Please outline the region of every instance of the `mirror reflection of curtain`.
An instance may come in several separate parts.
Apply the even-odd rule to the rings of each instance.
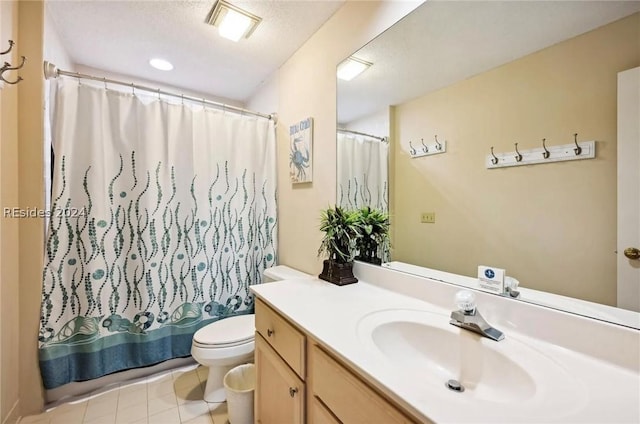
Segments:
[[[338,205],[344,208],[353,209],[368,206],[388,212],[388,162],[389,146],[387,142],[372,137],[338,132],[337,137],[337,175]]]

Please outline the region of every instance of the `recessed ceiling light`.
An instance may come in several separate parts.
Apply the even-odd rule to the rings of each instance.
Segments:
[[[173,65],[169,62],[163,59],[158,58],[154,58],[149,61],[150,65],[155,68],[159,70],[165,71],[169,71],[173,69]]]
[[[372,63],[353,57],[349,57],[338,65],[337,72],[337,76],[338,78],[346,81],[350,81],[365,70],[372,65]]]
[[[218,31],[221,36],[236,42],[243,38],[248,38],[260,22],[261,18],[243,10],[223,0],[218,0],[208,14],[205,22],[218,28]]]

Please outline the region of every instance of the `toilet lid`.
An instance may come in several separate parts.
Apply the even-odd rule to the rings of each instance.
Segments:
[[[201,345],[206,345],[210,346],[215,345],[224,346],[235,345],[252,340],[255,333],[255,314],[246,314],[226,318],[216,321],[203,327],[196,332],[193,338],[195,342]]]

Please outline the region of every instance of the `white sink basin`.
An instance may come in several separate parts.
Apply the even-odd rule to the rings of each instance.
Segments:
[[[379,361],[386,361],[388,366],[399,378],[410,381],[415,390],[428,391],[432,399],[435,394],[456,397],[461,407],[486,406],[488,402],[503,404],[497,408],[511,409],[507,404],[521,408],[519,413],[529,410],[538,418],[548,417],[559,409],[566,412],[580,407],[586,398],[585,393],[578,382],[553,360],[538,351],[535,347],[506,334],[504,340],[497,342],[449,324],[449,316],[424,311],[404,309],[395,309],[374,312],[360,319],[357,329],[359,339],[372,354],[377,356]],[[457,380],[464,388],[463,392],[451,391],[445,384],[450,379]]]
[[[528,372],[498,349],[491,348],[490,343],[499,343],[490,340],[486,342],[474,333],[457,334],[456,330],[450,331],[422,323],[402,321],[394,321],[379,325],[372,331],[372,339],[377,348],[394,363],[409,367],[418,372],[429,373],[441,386],[450,379],[454,379],[461,383],[470,395],[480,400],[503,402],[511,402],[531,398],[535,393],[537,387]]]

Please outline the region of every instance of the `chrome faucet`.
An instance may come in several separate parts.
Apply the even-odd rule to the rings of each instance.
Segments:
[[[475,332],[483,336],[491,339],[497,341],[504,339],[504,334],[500,331],[494,328],[488,324],[477,310],[475,302],[475,296],[471,291],[461,290],[456,293],[455,300],[458,310],[452,311],[450,324]]]
[[[504,285],[504,289],[503,296],[514,298],[520,298],[520,293],[517,289],[519,285],[519,281],[513,277],[505,276]]]

